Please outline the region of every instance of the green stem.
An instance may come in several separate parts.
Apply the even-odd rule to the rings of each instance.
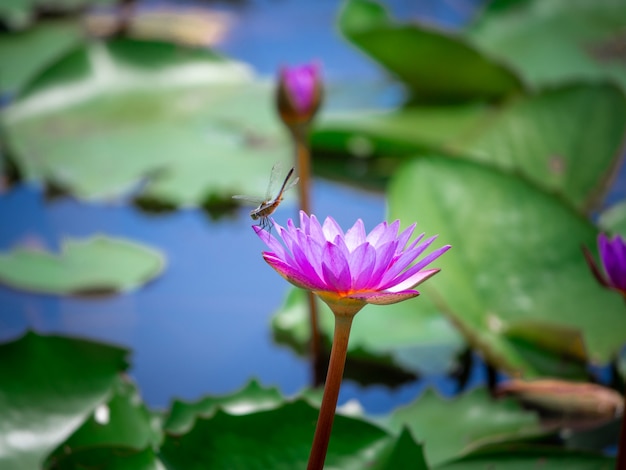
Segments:
[[[354,315],[341,315],[335,314],[335,328],[331,353],[323,397],[310,455],[307,470],[322,470],[326,456],[336,409],[345,363],[351,325]]]

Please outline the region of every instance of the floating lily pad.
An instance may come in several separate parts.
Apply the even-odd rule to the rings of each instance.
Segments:
[[[0,282],[16,288],[36,292],[59,294],[109,293],[134,289],[146,283],[161,273],[165,263],[163,255],[153,249],[121,239],[115,239],[102,236],[98,236],[83,240],[66,239],[59,254],[52,253],[30,248],[18,248],[8,253],[0,254]]]
[[[626,239],[626,202],[622,202],[612,206],[600,214],[599,221],[600,227],[611,234],[619,234]]]
[[[14,30],[24,29],[32,24],[36,18],[37,9],[41,9],[58,14],[76,12],[87,6],[106,5],[114,4],[116,0],[3,0],[0,4],[0,21],[8,28]]]
[[[432,390],[428,390],[418,399],[406,406],[398,408],[388,417],[387,424],[392,430],[400,431],[405,426],[416,440],[424,445],[425,458],[431,467],[437,467],[444,462],[468,453],[472,450],[490,443],[516,440],[544,434],[541,428],[538,417],[534,413],[525,411],[512,399],[494,401],[485,389],[477,389],[454,399],[444,399]],[[434,423],[454,423],[449,425],[438,425]]]
[[[0,345],[0,397],[0,416],[0,467],[17,470],[28,470],[40,468],[45,456],[76,430],[114,392],[118,379],[118,374],[127,368],[126,357],[127,351],[119,348],[81,340],[28,333],[21,338],[13,342]]]
[[[73,470],[85,468],[105,468],[108,470],[163,470],[164,466],[154,450],[150,448],[137,452],[124,447],[117,447],[108,446],[102,447],[87,448],[73,452],[61,460],[55,462],[47,469],[52,470]]]
[[[406,226],[416,220],[425,233],[439,233],[439,242],[453,245],[450,253],[437,262],[443,271],[419,289],[451,318],[471,345],[481,352],[490,363],[512,374],[520,374],[529,377],[540,376],[543,372],[528,361],[507,334],[513,324],[520,321],[534,321],[580,330],[588,357],[593,363],[607,363],[626,340],[626,318],[620,298],[600,287],[589,272],[580,250],[580,245],[595,246],[596,229],[558,199],[539,190],[522,180],[473,163],[434,157],[417,159],[403,167],[391,184],[389,195],[390,219],[400,218]],[[552,351],[560,349],[555,341]]]
[[[263,388],[257,381],[253,380],[241,390],[235,393],[219,397],[207,397],[192,403],[175,400],[172,404],[171,409],[164,423],[164,429],[171,434],[182,434],[190,429],[198,416],[210,416],[219,408],[233,414],[245,414],[278,406],[284,402],[284,398],[276,388]]]
[[[30,30],[18,33],[0,33],[0,61],[3,65],[2,72],[0,76],[0,94],[15,94],[31,79],[48,65],[80,43],[82,39],[81,29],[79,23],[65,22],[46,22]]]
[[[274,112],[273,94],[271,85],[255,82],[247,66],[223,59],[208,51],[185,49],[162,43],[119,40],[108,43],[93,43],[69,54],[41,74],[20,99],[6,110],[3,117],[10,153],[24,179],[51,183],[84,199],[112,198],[135,191],[139,198],[154,200],[172,206],[201,206],[212,200],[229,200],[233,193],[264,197],[272,165],[281,161],[285,170],[291,166],[291,148]]]
[[[318,411],[304,400],[298,400],[273,409],[242,415],[232,415],[219,410],[209,418],[199,417],[190,431],[180,436],[167,435],[161,449],[161,457],[167,468],[191,470],[213,468],[246,469],[290,469],[306,467]],[[335,420],[325,468],[341,470],[370,468],[377,469],[390,469],[390,464],[397,460],[397,452],[415,459],[411,467],[417,470],[426,468],[419,459],[420,446],[412,442],[406,442],[408,436],[402,434],[401,439],[392,436],[381,428],[365,421],[338,415]]]
[[[352,327],[348,349],[348,358],[367,363],[393,367],[422,374],[433,374],[450,372],[456,363],[456,357],[465,346],[463,339],[455,329],[439,312],[427,296],[422,296],[418,298],[387,306],[366,306],[355,319]],[[283,307],[276,313],[272,320],[272,326],[275,336],[279,341],[292,345],[300,353],[306,353],[310,334],[306,293],[300,289],[293,288],[290,292]],[[320,331],[327,344],[331,344],[334,328],[334,317],[327,305],[318,301]]]
[[[143,403],[136,387],[126,379],[120,378],[113,391],[110,399],[97,407],[89,418],[64,442],[49,456],[47,464],[54,468],[64,468],[68,465],[64,460],[69,459],[75,466],[77,460],[81,460],[81,456],[88,455],[89,451],[98,450],[104,447],[118,448],[128,454],[135,452],[139,453],[144,449],[158,446],[162,436],[160,420],[149,411]]]
[[[599,454],[587,452],[569,451],[554,447],[544,446],[533,446],[521,444],[513,444],[496,446],[480,450],[472,454],[437,468],[443,470],[482,470],[492,465],[499,470],[615,470],[616,459]]]
[[[351,0],[345,3],[339,18],[340,31],[352,42],[377,61],[406,84],[419,100],[426,101],[452,101],[500,98],[520,90],[524,87],[518,77],[501,63],[485,55],[460,36],[415,23],[398,23],[392,20],[382,4],[367,0]]]
[[[623,45],[626,38],[626,9],[620,0],[579,1],[557,0],[548,2],[535,0],[521,3],[483,15],[467,32],[466,36],[484,51],[514,67],[521,76],[535,87],[557,84],[581,79],[598,81],[611,78],[626,88],[626,64],[623,53]]]
[[[403,156],[428,153],[442,153],[486,163],[513,173],[519,173],[549,191],[558,193],[580,209],[589,209],[601,194],[604,184],[621,159],[621,149],[626,129],[626,99],[618,88],[610,84],[588,85],[578,84],[547,90],[531,95],[518,97],[498,106],[472,105],[424,107],[411,107],[391,112],[347,117],[328,121],[319,126],[312,141],[316,149],[344,152],[358,157],[379,156]]]

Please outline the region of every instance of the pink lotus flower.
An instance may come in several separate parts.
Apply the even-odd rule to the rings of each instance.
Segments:
[[[587,248],[583,247],[586,260],[592,272],[600,284],[607,288],[618,291],[626,298],[626,243],[620,235],[616,235],[610,240],[605,234],[601,233],[598,236],[598,244],[601,262],[604,269],[604,273],[599,269],[593,257]]]
[[[306,124],[313,118],[321,102],[322,88],[318,64],[307,64],[299,67],[282,68],[280,72],[277,97],[278,97],[278,108],[284,122],[290,125]]]
[[[262,254],[264,258],[281,276],[294,285],[314,292],[329,304],[348,304],[360,308],[368,303],[382,305],[394,303],[420,295],[413,288],[437,273],[439,269],[422,269],[450,248],[449,244],[439,248],[412,265],[437,237],[432,237],[422,242],[423,234],[408,245],[415,228],[415,223],[398,235],[399,221],[388,224],[384,222],[375,227],[370,233],[366,234],[363,222],[359,219],[345,234],[333,218],[327,217],[322,226],[314,215],[309,217],[301,210],[300,215],[300,227],[295,227],[292,220],[287,221],[287,228],[274,224],[283,243],[269,233],[256,226],[254,228],[258,236],[272,249]]]

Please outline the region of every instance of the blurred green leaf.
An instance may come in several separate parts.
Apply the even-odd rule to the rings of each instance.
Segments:
[[[403,427],[407,428],[418,442],[423,443],[426,460],[432,467],[439,466],[444,462],[463,455],[476,448],[491,443],[516,440],[544,434],[540,426],[538,418],[533,412],[524,411],[513,399],[493,400],[485,389],[477,389],[453,399],[444,399],[435,392],[429,389],[411,404],[395,409],[386,420],[386,424],[391,430],[400,431]]]
[[[18,33],[0,33],[0,61],[3,65],[0,75],[0,93],[16,94],[40,71],[77,45],[83,39],[79,23],[68,22],[50,21],[41,24],[30,30]]]
[[[81,199],[99,199],[120,196],[139,186],[139,197],[175,206],[200,206],[215,200],[228,200],[234,193],[264,197],[271,168],[277,162],[282,162],[285,171],[290,167],[291,157],[287,137],[274,114],[273,94],[269,85],[253,81],[249,69],[243,65],[225,60],[206,50],[185,49],[162,43],[119,40],[108,43],[94,43],[70,53],[39,76],[22,98],[5,110],[3,118],[10,153],[25,180],[43,180],[70,191]]]
[[[537,189],[522,180],[473,163],[439,157],[417,159],[409,163],[399,171],[389,187],[389,218],[399,218],[406,225],[417,221],[422,231],[439,234],[438,243],[452,245],[452,250],[437,261],[436,266],[442,268],[442,272],[421,287],[423,298],[428,297],[453,320],[470,344],[482,353],[488,362],[514,375],[521,374],[531,379],[545,372],[532,365],[506,334],[515,322],[530,321],[576,329],[581,332],[589,359],[594,363],[607,363],[626,340],[626,315],[620,298],[597,285],[582,256],[579,245],[595,246],[596,231],[593,226],[556,198]],[[555,341],[553,351],[557,350],[559,343]]]
[[[129,241],[101,236],[97,236],[84,240],[66,239],[63,243],[61,253],[57,254],[30,248],[18,248],[8,253],[0,254],[0,282],[16,288],[31,291],[58,294],[72,294],[107,293],[132,290],[144,284],[160,274],[164,267],[165,261],[163,255],[155,250]]]
[[[241,415],[232,415],[219,410],[209,418],[199,417],[190,431],[182,436],[167,435],[163,444],[160,455],[167,468],[188,470],[214,468],[226,468],[234,470],[272,469],[276,470],[302,468],[306,467],[318,411],[302,399],[273,409]],[[397,458],[396,452],[412,457],[411,468],[426,469],[421,464],[418,446],[413,443],[413,449],[405,442],[400,442],[380,428],[364,421],[340,415],[336,416],[325,466],[329,470],[360,470],[364,468],[388,469],[387,461]],[[404,434],[402,441],[407,440]]]
[[[437,309],[428,298],[420,298],[382,307],[376,306],[367,306],[357,316],[352,327],[348,349],[348,357],[368,363],[399,368],[422,374],[437,374],[450,372],[456,362],[456,357],[465,346],[463,339],[455,329]],[[306,352],[309,339],[309,314],[307,296],[303,290],[294,288],[290,291],[284,304],[272,319],[272,328],[278,341],[292,345],[301,355]],[[331,344],[334,328],[334,317],[327,305],[318,300],[319,322],[320,330],[327,344]]]
[[[3,0],[0,3],[0,20],[9,30],[19,30],[24,29],[30,26],[35,22],[37,14],[37,9],[41,8],[50,13],[54,13],[59,14],[77,12],[83,8],[90,5],[109,5],[114,4],[116,0]]]
[[[618,203],[608,208],[600,214],[598,223],[602,230],[609,232],[611,234],[619,234],[626,239],[626,201]]]
[[[559,84],[581,79],[595,81],[609,78],[621,84],[622,88],[626,88],[626,67],[623,47],[626,28],[626,9],[622,0],[557,0],[545,1],[536,0],[518,3],[511,7],[488,13],[479,17],[478,21],[464,35],[485,52],[509,64],[530,84],[536,87]]]
[[[94,447],[84,448],[68,455],[64,458],[45,468],[51,470],[105,469],[108,470],[164,470],[163,464],[156,454],[155,451],[149,448],[138,452],[124,447],[119,448],[117,447],[105,446],[107,447]]]
[[[54,468],[67,468],[66,458],[76,466],[86,455],[91,455],[89,451],[109,447],[124,449],[128,453],[140,451],[149,447],[158,447],[162,437],[160,420],[149,411],[144,404],[135,385],[128,380],[120,378],[113,391],[113,395],[107,402],[100,404],[82,426],[57,448],[48,458],[48,465]]]
[[[615,470],[615,459],[598,454],[573,451],[566,451],[560,448],[552,447],[545,447],[513,444],[511,445],[502,445],[476,451],[472,454],[436,468],[442,470],[482,470],[486,468],[498,470]]]
[[[488,57],[475,48],[459,35],[438,30],[414,23],[395,23],[381,4],[367,0],[349,0],[344,5],[339,18],[339,27],[344,36],[405,83],[420,101],[457,101],[466,100],[497,99],[521,90],[523,86],[518,77],[504,65]]]
[[[193,427],[195,421],[198,416],[209,417],[219,408],[231,414],[246,414],[278,406],[284,402],[284,398],[276,388],[264,388],[255,380],[251,380],[242,390],[225,396],[207,396],[196,402],[186,402],[175,400],[163,426],[166,431],[172,434],[183,434]]]
[[[81,340],[50,336],[43,336],[30,332],[18,340],[0,345],[0,417],[0,467],[15,470],[40,468],[45,456],[62,442],[90,416],[98,406],[107,401],[115,389],[119,373],[126,369],[126,350],[106,345]]]
[[[403,156],[419,154],[442,153],[486,163],[513,173],[520,173],[533,182],[549,191],[558,193],[579,209],[589,209],[602,193],[607,181],[621,160],[621,149],[626,130],[626,98],[618,88],[610,84],[589,85],[577,84],[543,91],[532,95],[513,98],[500,105],[490,107],[482,105],[411,107],[391,112],[354,115],[327,121],[318,127],[313,137],[313,144],[317,150],[342,152],[359,157],[382,156]]]

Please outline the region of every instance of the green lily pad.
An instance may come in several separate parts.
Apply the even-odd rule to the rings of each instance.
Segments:
[[[390,219],[400,218],[406,226],[416,220],[425,233],[439,233],[438,242],[451,244],[453,249],[436,263],[443,270],[434,278],[421,286],[421,291],[449,316],[471,345],[482,353],[488,362],[514,375],[523,375],[529,378],[542,375],[542,371],[528,361],[506,333],[518,321],[532,321],[580,330],[588,357],[593,363],[607,363],[626,340],[626,317],[623,305],[618,296],[601,288],[590,273],[581,253],[579,245],[595,246],[596,229],[560,200],[539,190],[522,180],[473,163],[439,157],[417,159],[409,163],[399,171],[389,187],[389,205]],[[556,340],[553,351],[560,349]]]
[[[68,239],[63,242],[61,252],[57,254],[30,248],[18,248],[8,253],[0,254],[0,282],[18,289],[55,294],[72,294],[107,293],[132,290],[146,283],[161,273],[165,263],[163,255],[153,249],[121,239],[117,239],[100,236],[96,236],[85,240]]]
[[[61,460],[53,462],[50,466],[46,467],[49,470],[71,470],[93,468],[104,468],[108,470],[164,470],[163,462],[158,458],[154,450],[150,448],[148,448],[138,452],[124,447],[115,447],[107,446],[103,447],[86,448],[71,453]]]
[[[31,25],[35,21],[37,8],[43,7],[45,11],[54,12],[58,14],[76,12],[85,7],[91,5],[107,5],[114,4],[116,0],[3,0],[0,4],[0,21],[7,27],[12,30],[19,30],[24,29]]]
[[[539,1],[529,1],[483,15],[466,33],[466,37],[472,41],[483,51],[509,64],[534,87],[553,85],[581,79],[590,80],[602,80],[609,78],[626,87],[626,67],[623,56],[623,46],[626,28],[626,10],[622,2],[613,0],[581,1],[556,0],[551,2]]]
[[[168,468],[189,470],[213,468],[246,469],[290,469],[306,467],[318,411],[303,399],[273,409],[241,415],[232,415],[220,410],[209,418],[199,417],[190,431],[182,435],[167,435],[161,449],[160,457]],[[415,459],[410,468],[426,469],[420,458],[418,444],[406,442],[407,436],[403,435],[401,441],[377,426],[362,420],[336,415],[328,452],[324,468],[342,470],[370,468],[379,469],[390,469],[388,463],[396,461],[398,452]]]
[[[211,415],[219,408],[233,414],[245,414],[275,407],[283,403],[284,399],[277,388],[263,388],[256,380],[252,380],[241,390],[235,393],[219,397],[208,396],[196,402],[186,402],[175,400],[172,404],[171,409],[164,423],[164,429],[171,434],[183,434],[193,427],[195,420],[198,416],[206,417]]]
[[[208,51],[185,49],[162,43],[117,40],[109,43],[92,43],[69,54],[41,74],[21,98],[4,112],[3,118],[10,154],[24,179],[47,182],[71,192],[81,199],[101,199],[117,197],[135,190],[139,198],[157,201],[170,206],[200,206],[215,200],[230,200],[233,193],[264,197],[271,168],[277,162],[281,162],[285,170],[291,166],[291,148],[274,112],[273,93],[270,85],[254,81],[248,68],[241,64],[225,60]]]
[[[482,449],[472,454],[437,468],[441,470],[482,470],[486,468],[491,468],[499,470],[613,470],[615,466],[615,459],[598,454],[578,451],[566,451],[559,448],[511,444]]]
[[[601,213],[598,222],[600,227],[611,234],[619,234],[626,239],[626,201],[614,205]]]
[[[0,34],[0,62],[4,64],[0,79],[0,93],[8,93],[15,94],[24,87],[27,82],[33,78],[48,65],[73,48],[82,40],[80,24],[70,22],[51,22],[41,24],[35,28],[19,33],[6,33]]]
[[[463,339],[455,329],[437,309],[427,295],[418,298],[387,306],[366,306],[355,319],[352,327],[348,349],[348,358],[366,363],[388,366],[422,374],[433,374],[450,372],[456,363],[456,357],[465,346]],[[308,303],[305,291],[294,288],[289,293],[285,303],[272,319],[272,328],[278,341],[292,346],[301,354],[306,353],[310,334],[308,315]],[[318,300],[319,321],[320,331],[327,345],[331,345],[334,328],[334,317],[327,305]]]
[[[381,4],[367,0],[349,0],[344,5],[339,18],[339,27],[344,36],[405,83],[420,101],[450,101],[496,99],[522,90],[523,86],[518,77],[501,63],[488,57],[466,41],[461,36],[414,23],[395,23]]]
[[[521,96],[496,106],[477,105],[412,107],[385,113],[360,114],[326,121],[317,127],[312,141],[316,150],[342,152],[359,157],[378,156],[384,157],[436,153],[442,153],[489,164],[510,172],[519,173],[549,191],[558,193],[580,209],[588,209],[596,202],[605,182],[621,159],[621,148],[626,130],[626,98],[618,88],[609,84],[590,85],[578,84],[547,90],[528,96]]]
[[[149,411],[143,403],[136,386],[126,379],[120,378],[112,393],[112,397],[106,402],[99,405],[88,419],[64,442],[49,456],[47,464],[54,468],[64,468],[67,464],[63,462],[68,458],[75,466],[82,456],[89,455],[89,450],[100,449],[106,446],[123,449],[125,453],[139,452],[146,448],[159,446],[162,436],[160,420]]]
[[[45,456],[62,442],[90,416],[99,405],[106,402],[115,389],[119,373],[127,368],[126,357],[128,351],[119,348],[81,340],[50,336],[43,336],[30,332],[18,340],[0,345],[0,397],[0,416],[0,467],[18,470],[40,468]]]
[[[454,399],[444,399],[430,389],[412,403],[394,410],[385,422],[391,430],[398,431],[405,427],[410,431],[414,438],[423,444],[426,459],[431,467],[439,466],[444,462],[468,453],[472,450],[490,443],[516,440],[544,434],[541,428],[538,417],[534,413],[523,410],[518,403],[511,399],[495,401],[485,389],[477,389]],[[434,423],[451,423],[448,425],[438,425]]]

